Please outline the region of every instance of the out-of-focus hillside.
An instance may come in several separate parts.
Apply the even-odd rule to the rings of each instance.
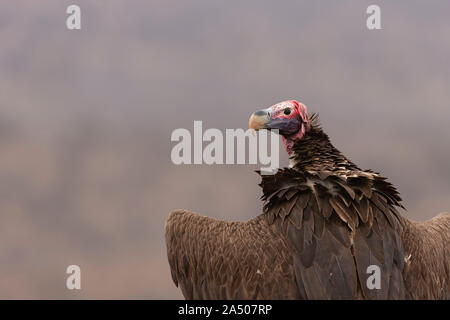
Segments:
[[[65,27],[65,9],[72,1],[30,1],[19,0],[0,3],[0,298],[182,298],[171,280],[165,252],[164,224],[167,214],[173,209],[184,208],[228,220],[251,218],[260,212],[258,177],[254,172],[255,166],[175,166],[170,162],[170,133],[177,127],[192,129],[194,120],[203,120],[205,128],[245,128],[250,114],[257,109],[290,98],[296,98],[321,115],[321,122],[337,147],[363,168],[371,168],[388,176],[401,192],[411,219],[424,220],[450,208],[450,64],[449,1],[411,1],[381,2],[383,30],[369,32],[365,26],[367,1],[290,1],[282,3],[271,1],[220,2],[202,1],[76,1],[82,7],[82,31],[68,31]],[[65,268],[72,263],[80,265],[82,272],[82,290],[76,292],[65,289]]]

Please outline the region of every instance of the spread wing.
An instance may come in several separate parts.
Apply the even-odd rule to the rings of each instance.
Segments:
[[[400,199],[394,188],[382,178],[368,173],[345,177],[324,173],[301,176],[289,173],[289,168],[272,176],[263,176],[262,185],[266,202],[264,209],[269,223],[274,223],[288,241],[292,249],[296,282],[304,299],[404,299],[405,291],[402,277],[403,263],[403,249],[399,234],[402,227],[395,207]],[[369,289],[367,282],[372,273],[367,273],[367,268],[372,265],[379,266],[381,279],[380,289]]]
[[[284,239],[276,234],[275,226],[269,226],[266,220],[261,216],[246,222],[225,222],[183,210],[177,210],[170,214],[166,224],[166,242],[168,256],[172,277],[176,285],[180,287],[185,299],[300,299],[299,292],[295,282],[291,251]]]

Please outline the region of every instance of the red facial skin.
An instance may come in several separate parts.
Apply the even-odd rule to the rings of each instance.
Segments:
[[[270,107],[271,117],[272,120],[279,119],[284,119],[291,120],[292,125],[296,126],[296,130],[294,130],[292,134],[287,135],[281,133],[282,138],[285,148],[289,155],[293,154],[292,153],[292,148],[295,140],[300,140],[304,136],[307,130],[309,130],[310,125],[307,113],[307,110],[305,105],[294,100],[287,100],[289,101],[284,101]],[[289,115],[285,115],[283,111],[287,108],[291,108],[291,112]]]

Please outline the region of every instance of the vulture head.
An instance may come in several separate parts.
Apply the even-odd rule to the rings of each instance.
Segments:
[[[283,142],[288,153],[291,154],[293,145],[295,141],[302,139],[310,127],[310,122],[305,105],[295,100],[288,100],[276,104],[266,109],[258,110],[252,114],[249,120],[249,128],[255,130],[266,129],[270,130],[277,129],[282,138]]]

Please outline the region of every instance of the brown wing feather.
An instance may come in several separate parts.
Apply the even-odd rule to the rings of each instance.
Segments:
[[[300,299],[300,293],[294,280],[293,259],[290,249],[283,239],[275,234],[275,226],[270,226],[262,216],[246,222],[225,222],[203,216],[184,210],[177,210],[170,214],[166,223],[166,239],[168,258],[174,284],[179,285],[183,294],[186,299]]]

